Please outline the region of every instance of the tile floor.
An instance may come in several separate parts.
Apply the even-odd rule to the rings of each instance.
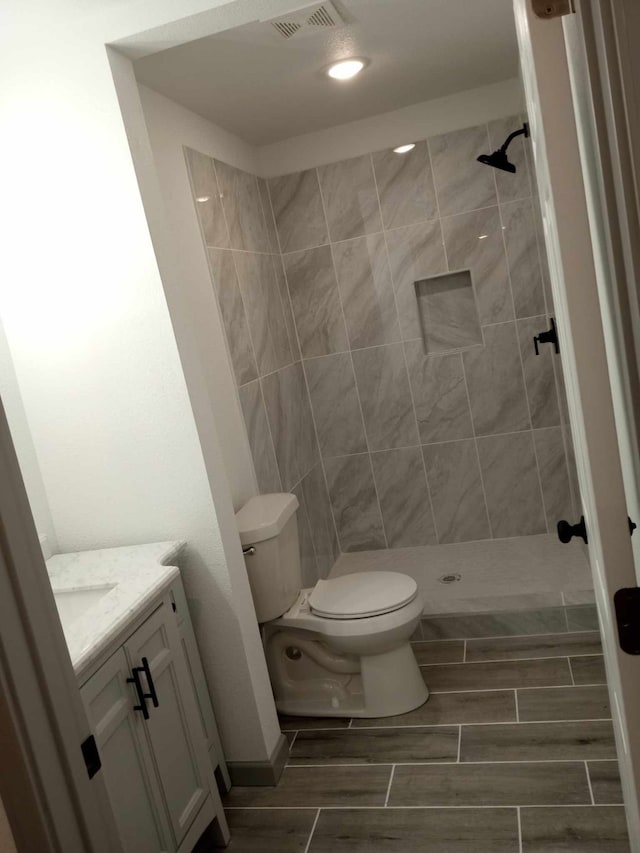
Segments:
[[[629,851],[599,636],[594,630],[571,631],[564,611],[562,632],[516,636],[513,624],[496,621],[499,636],[474,636],[474,629],[487,627],[485,613],[476,627],[471,616],[450,625],[447,638],[417,641],[413,646],[432,694],[420,709],[394,718],[345,720],[284,717],[280,722],[290,741],[290,760],[276,788],[234,788],[225,800],[232,833],[230,853],[495,853],[625,853]]]

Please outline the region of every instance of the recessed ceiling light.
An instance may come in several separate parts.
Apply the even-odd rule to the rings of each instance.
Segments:
[[[196,198],[197,203],[205,203],[210,200],[210,196],[201,196]]]
[[[486,239],[489,236],[486,234],[482,235],[481,235],[477,238],[480,240]]]
[[[349,59],[334,64],[329,68],[327,72],[330,77],[339,80],[346,80],[351,78],[358,74],[365,66],[365,62],[360,59]]]
[[[415,148],[415,143],[411,143],[409,144],[405,144],[397,147],[393,149],[394,153],[401,154],[406,153]]]

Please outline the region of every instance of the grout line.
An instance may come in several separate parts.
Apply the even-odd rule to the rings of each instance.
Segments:
[[[566,635],[585,634],[600,633],[591,629],[586,629],[581,631],[558,631],[550,633],[530,634],[502,634],[478,637],[466,637],[460,636],[446,637],[424,640],[420,642],[442,642],[468,640],[507,640],[525,638],[541,638],[549,636],[557,636],[562,637]],[[427,617],[423,616],[420,622],[428,622],[435,619],[448,618],[455,619],[463,618],[466,614],[457,614],[449,616],[447,613],[441,614],[429,614]],[[474,616],[495,615],[488,612],[485,614],[469,614]],[[561,605],[557,605],[546,609],[558,609]],[[515,611],[509,611],[511,614]]]
[[[585,759],[584,763],[587,781],[590,795],[591,799],[592,805],[596,805],[590,775],[587,761]]]
[[[518,698],[518,691],[516,687],[514,690],[515,707],[516,715],[516,723],[520,723],[519,705]]]
[[[461,767],[499,765],[572,765],[579,766],[584,764],[584,760],[578,758],[550,759],[527,759],[468,761],[452,761],[427,759],[420,761],[416,760],[412,761],[396,762],[394,767]],[[359,762],[332,763],[328,762],[311,764],[312,763],[287,765],[287,771],[316,768],[331,768],[335,770],[348,767],[378,768],[390,766],[388,761],[370,762],[364,759]],[[615,756],[604,759],[587,759],[601,763],[615,760]]]
[[[329,245],[336,290],[341,310],[346,339],[349,347],[348,352],[354,379],[354,383],[361,417],[371,475],[375,493],[386,550],[389,550],[389,544],[376,482],[371,457],[371,451],[368,432],[364,414],[350,340],[348,326],[342,296],[339,285],[339,281],[333,249],[333,241]],[[327,215],[326,206],[318,173],[319,192],[328,232],[330,238],[329,220]],[[379,212],[382,224],[382,216],[378,199]]]
[[[517,808],[517,819],[518,833],[519,853],[523,853],[522,825],[521,822],[521,809],[519,805]]]
[[[536,724],[549,724],[570,723],[575,724],[597,722],[611,722],[611,718],[593,717],[595,718],[559,719],[540,719],[520,721],[516,720],[500,720],[459,723],[455,722],[433,723],[429,722],[408,724],[402,723],[395,723],[376,725],[355,726],[351,729],[324,729],[320,728],[303,730],[307,732],[321,732],[330,731],[334,733],[345,732],[364,734],[369,731],[392,729],[398,730],[413,729],[451,729],[461,725],[478,727],[505,726],[510,725],[523,727],[531,723]],[[609,759],[592,759],[596,760],[611,760]],[[511,689],[502,692],[512,692]],[[534,689],[546,689],[544,688],[530,688]],[[462,691],[466,693],[475,691]],[[432,694],[436,695],[447,695],[445,694]]]
[[[561,809],[572,808],[598,809],[616,807],[622,810],[625,806],[620,803],[605,804],[577,803],[549,804],[536,804],[527,803],[519,805],[513,804],[506,805],[494,804],[486,805],[482,804],[448,805],[398,805],[388,806],[387,810],[462,810],[490,809],[509,810],[515,810],[519,808],[536,809],[556,808]],[[264,806],[247,805],[243,806],[225,806],[225,811],[251,810],[256,811],[280,811],[287,810],[310,811],[317,807],[309,805],[303,806],[288,805],[284,806]],[[380,805],[337,805],[333,804],[321,807],[318,811],[323,809],[361,811],[371,810],[380,810],[384,807]]]
[[[458,746],[457,755],[457,763],[460,763],[461,759],[461,755],[462,733],[462,724],[460,724],[458,728],[459,728]]]
[[[353,718],[352,717],[349,721],[349,724],[347,728],[350,729],[352,728],[353,720]]]
[[[461,662],[466,663],[467,661],[467,639],[466,639],[462,642],[464,642],[463,651],[463,661]]]
[[[315,830],[318,822],[321,811],[321,808],[318,808],[311,830],[305,849],[304,848],[304,853],[308,853]]]
[[[550,655],[531,657],[484,658],[479,660],[471,660],[428,663],[418,665],[422,667],[433,667],[456,666],[492,663],[515,663],[527,661],[560,660],[569,656],[565,652],[564,654]],[[571,658],[594,657],[602,657],[604,652],[600,651],[601,652],[571,653]]]
[[[289,750],[291,753],[291,751],[299,733],[299,731],[295,731],[292,739],[289,746]]]
[[[570,674],[572,683],[572,686],[577,686],[575,680],[571,662],[571,658],[567,655],[567,660]]]
[[[385,809],[388,805],[388,803],[392,785],[394,777],[395,769],[396,765],[394,763],[391,768],[390,776],[386,794],[384,805]]]

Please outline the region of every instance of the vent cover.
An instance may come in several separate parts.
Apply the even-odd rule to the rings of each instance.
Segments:
[[[326,0],[321,4],[316,4],[296,12],[268,22],[279,34],[282,38],[289,39],[326,29],[333,29],[343,26],[345,22],[331,0]]]

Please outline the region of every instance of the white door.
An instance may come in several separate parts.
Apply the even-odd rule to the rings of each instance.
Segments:
[[[175,840],[178,847],[209,793],[208,776],[208,754],[194,747],[195,740],[192,728],[197,721],[198,711],[182,652],[175,616],[163,605],[150,616],[127,642],[125,648],[130,666],[139,679],[144,697],[140,703],[146,706],[148,718],[143,722],[151,744],[153,757]]]
[[[625,402],[613,398],[604,328],[615,321],[601,302],[602,276],[608,253],[592,223],[598,202],[589,191],[588,164],[580,162],[588,153],[580,149],[562,19],[542,20],[533,13],[531,0],[514,0],[518,37],[551,274],[581,494],[589,542],[589,551],[601,629],[632,849],[640,852],[640,818],[637,795],[640,790],[640,735],[636,724],[640,717],[640,658],[623,652],[619,646],[613,601],[616,590],[636,586],[636,571],[627,518],[628,506],[625,491],[618,426],[626,453],[620,415]]]
[[[163,811],[163,804],[141,718],[134,708],[137,698],[129,682],[131,672],[123,649],[119,649],[82,687],[81,694],[99,749],[104,777],[122,845],[123,853],[158,853],[175,849],[168,841],[169,831]]]

